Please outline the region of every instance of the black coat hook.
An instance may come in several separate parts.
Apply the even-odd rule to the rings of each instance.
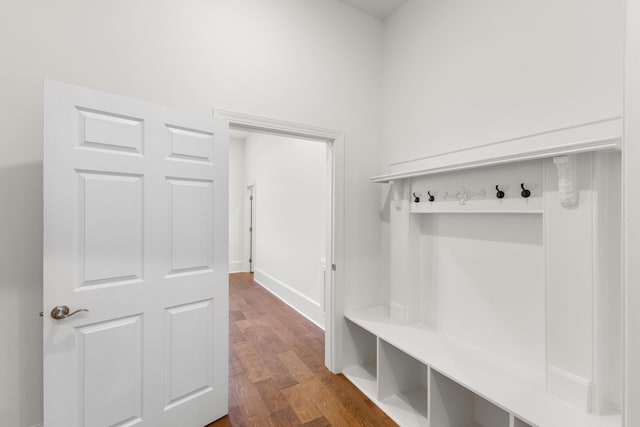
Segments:
[[[435,199],[436,198],[432,195],[431,195],[430,191],[428,191],[429,199],[428,197],[429,202],[433,202]]]
[[[495,187],[497,192],[496,195],[497,198],[499,199],[503,199],[505,196],[505,192],[499,189],[499,185],[496,185]]]
[[[521,188],[522,190],[521,195],[523,198],[527,198],[531,196],[531,194],[530,190],[529,190],[524,187],[524,183],[521,183]]]
[[[416,195],[415,191],[413,194],[414,200],[415,203],[419,203],[420,201],[420,197]]]

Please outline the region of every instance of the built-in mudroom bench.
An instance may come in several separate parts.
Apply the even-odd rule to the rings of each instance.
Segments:
[[[401,426],[466,427],[622,427],[622,327],[623,299],[621,283],[621,119],[617,118],[470,149],[394,163],[387,174],[372,178],[373,183],[386,183],[384,206],[380,214],[385,228],[383,283],[376,305],[361,305],[352,291],[346,295],[343,337],[343,374]]]

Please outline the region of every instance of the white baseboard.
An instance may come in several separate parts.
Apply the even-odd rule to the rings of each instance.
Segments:
[[[583,410],[588,413],[592,412],[591,397],[592,384],[591,381],[557,367],[550,365],[548,374],[549,380],[549,392],[556,397]]]
[[[239,260],[237,261],[229,261],[229,273],[248,272],[246,268],[246,263],[243,261]]]
[[[42,423],[37,424],[30,427],[44,427],[44,424]]]
[[[281,300],[290,306],[319,327],[324,330],[324,315],[320,303],[313,300],[307,296],[289,286],[270,275],[259,269],[254,270],[254,281],[259,284]]]

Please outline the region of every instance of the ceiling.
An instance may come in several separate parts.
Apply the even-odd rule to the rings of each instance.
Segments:
[[[384,19],[390,15],[399,7],[408,0],[341,0],[341,1],[350,5],[353,7],[378,18]]]

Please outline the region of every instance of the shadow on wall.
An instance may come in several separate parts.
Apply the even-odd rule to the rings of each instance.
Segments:
[[[0,168],[0,278],[0,298],[4,311],[0,329],[0,420],[1,425],[27,426],[42,423],[42,321],[38,314],[42,309],[42,283],[43,279],[42,256],[43,234],[43,178],[42,162]]]

